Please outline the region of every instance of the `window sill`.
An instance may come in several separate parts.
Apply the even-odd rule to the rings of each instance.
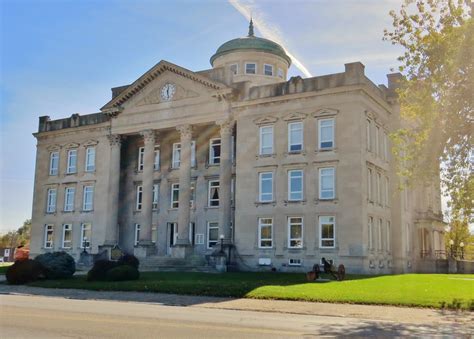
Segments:
[[[133,215],[140,214],[141,212],[141,210],[134,210],[133,213]]]
[[[284,200],[284,204],[285,206],[290,205],[295,205],[297,204],[306,205],[306,200]]]
[[[92,213],[95,211],[93,210],[81,210],[80,213]]]
[[[62,211],[63,214],[70,214],[74,213],[74,210],[70,210],[66,211]]]
[[[314,200],[315,204],[324,203],[329,203],[338,204],[338,202],[339,200],[335,198],[329,199],[317,199],[317,198]]]
[[[272,206],[276,206],[276,201],[263,201],[265,202],[259,201],[257,201],[254,203],[256,207],[260,206],[264,206],[268,205],[267,206],[271,205]]]
[[[220,163],[206,163],[206,164],[205,168],[216,167],[220,167]]]
[[[208,210],[212,210],[219,209],[220,206],[207,206],[203,209]]]
[[[313,152],[318,153],[324,153],[337,152],[337,148],[333,148],[335,147],[331,148],[317,149]]]
[[[303,148],[303,150],[293,151],[289,151],[284,153],[285,156],[300,155],[306,156],[306,152]]]
[[[272,153],[270,154],[257,154],[256,157],[257,161],[259,159],[270,158],[274,158],[276,157],[276,153]]]
[[[55,211],[53,212],[45,212],[45,215],[57,215],[57,212]]]
[[[292,251],[297,252],[308,249],[304,246],[301,247],[284,247],[284,250]]]
[[[87,171],[87,170],[83,172],[86,174],[95,174],[96,170],[91,170]]]
[[[336,247],[324,247],[320,246],[319,249],[322,250],[332,251],[336,250]]]

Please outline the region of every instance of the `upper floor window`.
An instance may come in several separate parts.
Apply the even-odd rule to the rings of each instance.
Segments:
[[[369,217],[368,220],[368,246],[369,250],[373,250],[374,249],[373,232],[373,225],[374,225],[373,221],[373,217]]]
[[[320,168],[319,171],[319,178],[320,186],[319,195],[319,199],[334,199],[335,197],[335,175],[334,177],[335,169],[333,168]]]
[[[54,213],[56,210],[57,191],[55,188],[51,188],[47,190],[47,207],[46,209],[47,213]]]
[[[46,224],[44,230],[44,248],[53,248],[54,230],[54,225],[50,224]]]
[[[319,217],[320,239],[320,247],[323,248],[334,248],[335,246],[335,217],[333,216],[321,216]]]
[[[195,193],[196,195],[195,188],[196,183],[193,181],[191,182],[190,193],[190,207],[193,208],[194,208],[195,198]]]
[[[381,219],[378,220],[378,224],[377,235],[378,235],[377,248],[379,251],[383,249],[383,220]]]
[[[384,130],[383,135],[383,153],[384,159],[388,161],[389,159],[389,151],[388,140],[388,136],[386,132]]]
[[[303,218],[301,217],[289,217],[288,220],[288,235],[289,233],[288,242],[288,247],[291,248],[302,248],[303,246]]]
[[[271,248],[272,246],[272,239],[273,231],[272,233],[273,225],[273,219],[271,218],[259,218],[258,221],[258,242],[259,248]]]
[[[136,210],[140,210],[142,209],[143,195],[143,186],[140,185],[136,187]]]
[[[238,73],[238,64],[231,64],[230,66],[230,70],[232,74],[237,75]]]
[[[264,67],[264,75],[268,76],[272,76],[274,75],[273,72],[273,66],[268,64],[265,64]]]
[[[207,236],[208,234],[207,248],[210,249],[218,243],[219,235],[219,226],[217,222],[208,222],[208,229]]]
[[[260,127],[260,155],[268,155],[273,154],[273,126],[264,126]]]
[[[93,200],[94,190],[94,186],[84,186],[83,197],[83,211],[91,211],[93,208]]]
[[[64,206],[64,211],[72,211],[74,210],[74,206],[75,188],[73,187],[68,187],[65,189]]]
[[[256,74],[257,72],[257,67],[256,63],[246,63],[245,66],[245,73],[248,74]]]
[[[95,165],[96,151],[95,147],[87,147],[86,150],[85,169],[86,172],[91,172],[95,171]]]
[[[371,129],[372,129],[371,125],[371,120],[367,120],[366,123],[366,135],[367,149],[368,151],[372,151]]]
[[[91,223],[83,223],[81,226],[81,248],[90,248],[91,244],[92,232],[92,227]]]
[[[71,149],[73,150],[68,150],[67,165],[67,174],[77,173],[77,150],[75,149]]]
[[[288,171],[288,200],[293,201],[298,201],[303,200],[303,171],[301,170],[292,170]]]
[[[155,145],[154,148],[154,170],[157,171],[160,169],[160,145]]]
[[[373,201],[372,186],[373,174],[372,169],[368,168],[367,181],[368,201]]]
[[[386,223],[386,248],[387,252],[390,252],[391,250],[391,242],[390,237],[391,227],[391,223],[392,222],[388,221]]]
[[[152,202],[152,209],[154,210],[158,209],[159,193],[159,184],[154,184],[153,186],[152,193],[153,197]]]
[[[171,208],[178,208],[179,206],[179,183],[173,183],[171,186]]]
[[[322,119],[318,121],[319,149],[330,149],[334,147],[334,119]]]
[[[67,249],[72,247],[72,224],[63,224],[62,244],[62,248]]]
[[[262,202],[269,202],[273,201],[273,173],[271,172],[261,172],[263,173],[259,173],[259,201]]]
[[[174,143],[173,145],[172,164],[172,168],[176,168],[175,169],[180,167],[181,159],[181,143]],[[194,140],[191,143],[191,166],[194,167],[196,166],[196,156],[195,158],[196,150],[196,144]]]
[[[134,244],[136,247],[139,243],[140,237],[140,228],[141,228],[140,224],[135,224],[134,227]]]
[[[389,200],[389,189],[390,189],[389,185],[389,181],[388,177],[385,177],[385,182],[384,186],[385,188],[384,192],[385,198],[384,200],[385,206],[389,206],[390,205]]]
[[[209,181],[208,203],[209,208],[210,207],[218,207],[219,205],[219,190],[220,186],[219,181]]]
[[[376,199],[378,204],[381,204],[381,175],[382,174],[378,173],[376,175]]]
[[[139,147],[138,154],[138,163],[137,170],[139,171],[143,171],[144,165],[144,147]]]
[[[280,68],[278,68],[278,73],[277,75],[278,77],[283,79],[284,77],[284,73],[282,69]]]
[[[288,152],[299,152],[302,150],[303,146],[303,123],[301,122],[294,122],[288,124]]]
[[[218,164],[220,163],[221,145],[221,139],[217,138],[216,139],[212,139],[210,140],[209,157],[209,164]]]
[[[380,144],[379,146],[380,138],[380,127],[378,126],[376,126],[375,133],[375,153],[378,155],[380,155]]]
[[[59,165],[59,152],[55,151],[50,153],[50,162],[49,175],[58,175]]]

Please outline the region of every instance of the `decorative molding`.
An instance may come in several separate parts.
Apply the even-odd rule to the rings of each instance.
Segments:
[[[217,119],[216,124],[220,126],[220,133],[221,137],[231,134],[232,134],[235,122],[232,118],[228,118],[226,119],[218,120]]]
[[[182,86],[177,84],[173,84],[176,86],[176,91],[171,100],[164,101],[161,97],[161,92],[162,88],[166,82],[164,82],[153,90],[136,104],[139,106],[155,104],[159,104],[165,102],[176,101],[189,98],[198,97],[199,95],[198,93],[191,90],[186,89]]]
[[[338,114],[339,112],[339,110],[330,108],[322,108],[313,113],[312,116],[316,118],[316,117],[333,116]]]
[[[78,143],[70,143],[65,145],[64,144],[64,148],[69,149],[77,148],[81,145]]]
[[[123,139],[121,135],[117,134],[109,134],[108,136],[107,134],[108,141],[109,139],[110,146],[116,146],[120,147]]]
[[[46,148],[47,150],[51,152],[55,151],[59,151],[61,148],[61,146],[57,144],[53,145],[51,145]]]
[[[181,137],[181,140],[186,139],[192,139],[192,132],[193,130],[191,125],[189,124],[182,124],[184,125],[180,125],[176,126],[176,130],[180,133]]]
[[[376,114],[373,112],[369,110],[365,110],[364,112],[367,118],[371,119],[375,121],[377,120],[376,118]]]
[[[99,141],[91,139],[89,140],[82,144],[84,145],[81,146],[85,147],[94,146],[98,144],[99,142]]]
[[[112,117],[114,117],[116,116],[123,111],[123,107],[119,106],[114,106],[116,107],[113,107],[102,110],[103,113]]]
[[[307,114],[303,113],[295,112],[287,115],[282,118],[285,121],[297,121],[304,120],[307,116]]]
[[[143,138],[145,143],[151,143],[155,144],[156,138],[156,133],[154,130],[148,129],[150,130],[144,130],[139,132],[139,133]]]
[[[272,124],[279,120],[277,119],[279,118],[272,116],[265,116],[267,117],[263,117],[255,119],[252,121],[257,125]]]

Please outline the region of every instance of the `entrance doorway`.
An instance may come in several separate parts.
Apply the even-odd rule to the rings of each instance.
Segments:
[[[170,223],[167,223],[167,255],[171,255],[171,248],[176,244],[176,240],[178,235],[178,224],[174,222]]]

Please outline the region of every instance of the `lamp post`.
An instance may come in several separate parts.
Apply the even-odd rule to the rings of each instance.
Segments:
[[[464,260],[464,242],[461,242],[459,245],[461,249],[461,259]]]
[[[452,239],[451,238],[449,242],[450,246],[451,257],[454,258],[453,248],[454,244],[454,240]]]
[[[223,255],[224,254],[223,245],[224,240],[224,236],[222,233],[220,236],[220,251]]]
[[[86,248],[87,241],[87,237],[84,237],[83,240],[83,253],[87,254],[85,253],[87,253]]]

